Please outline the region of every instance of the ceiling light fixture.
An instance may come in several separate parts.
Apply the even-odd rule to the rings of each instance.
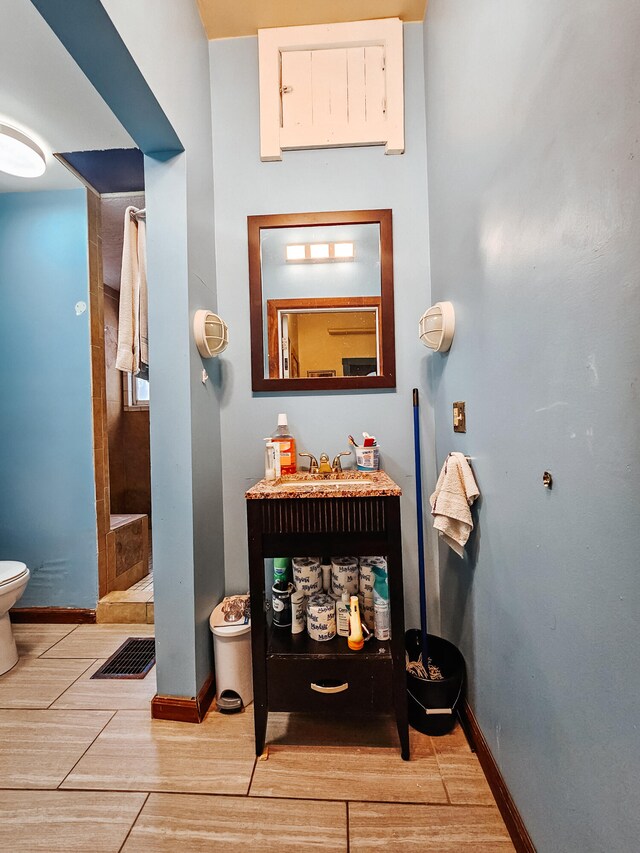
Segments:
[[[354,244],[351,242],[345,242],[341,243],[334,243],[334,254],[335,258],[346,259],[353,259],[354,255]]]
[[[286,263],[322,263],[340,261],[353,261],[355,255],[353,242],[346,242],[332,243],[286,244]]]
[[[286,247],[286,261],[299,261],[305,259],[305,244],[288,244]]]
[[[38,145],[26,134],[8,125],[0,124],[0,171],[20,177],[33,178],[41,176],[46,171],[46,161],[44,153]]]

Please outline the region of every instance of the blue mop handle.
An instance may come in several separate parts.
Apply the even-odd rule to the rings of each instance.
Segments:
[[[425,669],[427,669],[428,659],[428,647],[427,598],[425,573],[424,550],[423,519],[421,465],[419,411],[418,389],[413,389],[414,438],[415,458],[416,490],[417,531],[418,549],[418,566],[420,602],[421,638],[422,659]]]

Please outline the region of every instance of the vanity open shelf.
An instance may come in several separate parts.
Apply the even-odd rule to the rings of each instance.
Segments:
[[[404,617],[399,488],[384,472],[376,472],[367,483],[351,491],[346,487],[337,492],[327,482],[325,491],[318,480],[309,481],[309,490],[297,486],[288,491],[280,484],[260,481],[246,493],[248,526],[250,583],[252,610],[252,642],[256,754],[264,750],[268,711],[313,712],[359,716],[382,712],[395,714],[403,759],[409,759],[404,638]],[[386,556],[391,610],[391,640],[382,642],[372,638],[361,651],[350,651],[343,636],[326,642],[313,641],[305,632],[294,635],[287,629],[272,626],[267,615],[264,558],[302,555]]]

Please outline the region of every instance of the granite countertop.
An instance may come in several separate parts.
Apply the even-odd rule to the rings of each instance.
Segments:
[[[266,499],[331,498],[376,497],[383,496],[400,496],[402,492],[399,486],[383,471],[372,472],[344,471],[339,474],[314,474],[302,473],[291,475],[285,475],[274,481],[260,480],[244,494],[247,500]]]

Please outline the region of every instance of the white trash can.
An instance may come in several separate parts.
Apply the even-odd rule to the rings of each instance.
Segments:
[[[241,710],[253,701],[253,693],[250,621],[246,624],[219,626],[223,620],[222,613],[223,601],[214,610],[210,618],[210,626],[213,636],[216,688],[216,699],[219,710],[228,712]]]

